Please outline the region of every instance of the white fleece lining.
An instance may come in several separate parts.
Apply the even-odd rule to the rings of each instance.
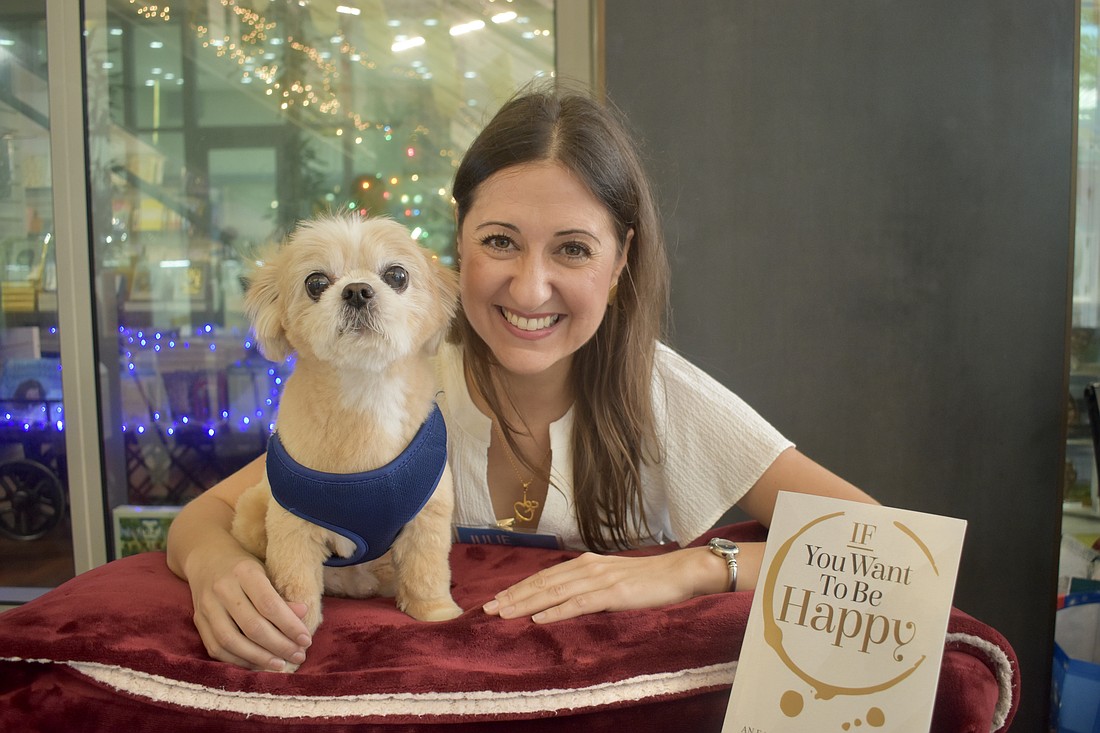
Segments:
[[[1012,667],[1006,653],[998,646],[978,636],[959,632],[955,632],[946,634],[946,643],[956,642],[969,645],[983,652],[992,664],[995,670],[994,675],[999,687],[998,699],[990,729],[991,733],[1000,730],[1004,725],[1012,704]]]
[[[693,669],[645,675],[579,688],[505,692],[492,690],[459,692],[398,693],[337,696],[287,696],[216,689],[117,666],[85,662],[6,658],[10,661],[65,664],[80,673],[117,690],[156,701],[192,708],[282,719],[344,717],[348,718],[410,716],[485,717],[514,716],[553,713],[564,710],[591,709],[622,703],[731,685],[737,668],[737,661]],[[946,634],[946,642],[967,645],[983,653],[992,665],[999,688],[999,695],[990,730],[997,731],[1003,727],[1012,705],[1012,665],[1006,653],[995,644],[976,635],[954,632]]]
[[[732,685],[737,663],[733,662],[675,672],[652,674],[580,688],[506,692],[492,690],[459,692],[400,693],[339,696],[289,696],[221,690],[110,665],[70,661],[64,663],[80,673],[117,690],[153,700],[191,708],[281,719],[344,717],[356,718],[401,716],[490,717],[540,714],[575,709],[592,709],[621,703]]]

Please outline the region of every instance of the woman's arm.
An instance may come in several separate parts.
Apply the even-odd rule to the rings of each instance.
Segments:
[[[757,521],[766,526],[770,525],[778,493],[782,491],[831,497],[866,503],[877,503],[873,498],[855,486],[824,468],[793,448],[789,448],[780,454],[742,499],[738,502],[738,506]]]
[[[588,554],[542,571],[501,592],[484,607],[485,612],[507,618],[530,616],[536,623],[545,623],[597,612],[645,608],[667,605],[694,597],[728,590],[728,569],[724,560],[703,547],[695,547],[651,557],[633,558]],[[741,500],[738,505],[763,525],[770,524],[778,492],[783,490],[874,503],[873,499],[859,489],[809,459],[792,447],[781,453]],[[738,557],[737,590],[750,590],[756,587],[763,557],[764,543],[742,543]]]
[[[794,448],[788,448],[782,452],[738,503],[738,507],[764,526],[770,526],[778,494],[782,491],[823,496],[867,503],[877,503],[873,498],[858,488],[810,459]],[[757,584],[763,556],[763,543],[740,544],[741,551],[738,556],[738,590],[754,589]]]
[[[230,532],[237,500],[246,489],[261,480],[265,464],[262,456],[187,504],[169,528],[167,561],[170,569],[190,585],[193,600],[195,625],[211,657],[249,668],[281,671],[287,663],[301,664],[311,638],[301,618],[305,612],[304,606],[292,607],[283,600],[271,584],[262,563],[239,544]]]

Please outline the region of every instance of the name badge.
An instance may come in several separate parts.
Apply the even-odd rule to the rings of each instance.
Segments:
[[[495,545],[530,547],[549,549],[563,549],[562,543],[558,535],[508,530],[497,528],[455,526],[454,531],[454,542],[468,544]]]

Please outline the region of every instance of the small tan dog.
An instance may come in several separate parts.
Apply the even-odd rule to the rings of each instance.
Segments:
[[[398,608],[420,621],[454,619],[462,610],[451,600],[449,558],[453,487],[446,461],[446,432],[434,400],[437,388],[430,357],[445,334],[457,304],[457,277],[414,241],[404,227],[390,220],[329,217],[306,222],[255,272],[244,301],[262,352],[273,361],[297,353],[296,365],[283,390],[274,436],[268,446],[266,479],[246,491],[238,501],[232,532],[246,548],[264,560],[273,583],[285,600],[307,604],[306,625],[311,633],[320,625],[322,591],[353,597],[395,596]]]

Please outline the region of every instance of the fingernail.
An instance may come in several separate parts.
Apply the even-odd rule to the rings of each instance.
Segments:
[[[308,635],[302,634],[297,639],[297,643],[304,648],[308,648],[311,644],[311,639]]]
[[[532,615],[532,621],[535,623],[542,623],[547,617],[545,612],[540,612]]]
[[[306,657],[305,653],[300,651],[293,654],[288,662],[295,664],[300,664],[304,662]]]
[[[284,670],[286,666],[286,662],[284,660],[277,658],[273,658],[269,663],[267,667],[270,671],[276,672],[280,672]]]
[[[499,608],[499,601],[494,599],[490,601],[483,606],[483,611],[489,614],[493,614],[497,612]]]
[[[513,605],[502,608],[499,612],[499,616],[502,618],[513,618],[516,614],[516,607]]]

